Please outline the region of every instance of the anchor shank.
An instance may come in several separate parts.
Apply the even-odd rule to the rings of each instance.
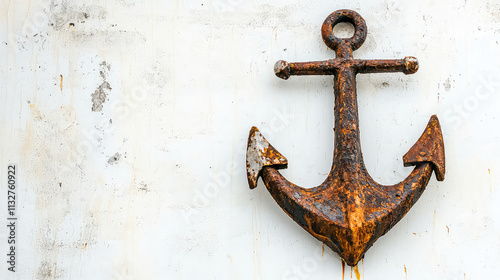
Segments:
[[[334,74],[334,83],[335,105],[334,109],[335,119],[334,168],[340,172],[357,173],[360,167],[364,167],[359,136],[359,126],[358,109],[355,76],[356,78],[356,70],[352,67],[342,67]]]

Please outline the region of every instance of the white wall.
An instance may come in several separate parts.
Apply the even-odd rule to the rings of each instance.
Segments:
[[[218,0],[206,1],[116,0],[98,1],[2,0],[0,6],[0,182],[0,224],[7,223],[7,165],[17,164],[17,194],[16,273],[7,272],[7,227],[0,225],[0,274],[2,279],[342,279],[342,265],[338,256],[300,228],[278,207],[261,182],[256,190],[248,190],[244,166],[246,139],[251,126],[256,124],[270,141],[289,161],[289,168],[282,173],[294,183],[312,187],[322,182],[331,167],[333,148],[333,94],[331,77],[293,77],[286,82],[273,76],[275,60],[304,61],[330,59],[335,55],[321,41],[320,26],[330,13],[341,8],[355,9],[366,19],[369,34],[366,43],[354,55],[359,58],[401,58],[411,54],[419,59],[420,69],[415,75],[391,74],[359,75],[357,80],[362,148],[369,173],[380,183],[399,183],[412,169],[402,167],[402,157],[419,137],[432,113],[440,117],[445,140],[447,171],[445,182],[437,182],[433,176],[425,192],[410,212],[369,250],[357,268],[362,279],[490,279],[499,274],[500,231],[499,176],[500,136],[498,107],[500,82],[500,1],[492,1],[376,1],[269,1]],[[100,111],[92,111],[92,95],[101,91],[107,95]],[[345,279],[357,276],[346,266]]]

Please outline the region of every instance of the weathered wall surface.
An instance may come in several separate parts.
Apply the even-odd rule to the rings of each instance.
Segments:
[[[377,74],[358,76],[359,110],[362,147],[368,171],[376,181],[386,184],[400,182],[412,169],[403,167],[401,158],[419,137],[431,115],[437,113],[444,132],[447,166],[446,181],[438,183],[433,176],[424,194],[402,221],[371,248],[355,271],[346,268],[345,279],[488,279],[499,274],[500,198],[500,154],[499,105],[500,73],[500,1],[345,1],[261,1],[223,0],[201,1],[118,0],[96,1],[36,0],[0,1],[0,218],[7,224],[7,165],[17,164],[17,198],[16,273],[8,272],[8,228],[0,225],[0,274],[2,279],[342,279],[342,267],[339,257],[296,225],[276,204],[260,182],[256,190],[249,191],[244,170],[246,137],[251,126],[256,124],[268,139],[289,161],[289,168],[282,173],[297,185],[314,186],[322,182],[330,168],[333,151],[333,98],[331,77],[293,77],[286,82],[273,76],[273,65],[276,60],[301,61],[330,59],[335,54],[323,44],[319,28],[328,14],[343,7],[358,11],[366,20],[369,32],[366,42],[354,55],[360,58],[402,58],[410,54],[420,60],[420,70],[415,75]]]

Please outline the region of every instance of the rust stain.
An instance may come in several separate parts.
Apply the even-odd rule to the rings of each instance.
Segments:
[[[30,0],[28,6],[25,18],[24,19],[22,26],[24,29],[24,26],[28,17],[31,7],[31,4],[32,0]]]
[[[363,266],[362,272],[363,278],[364,280],[364,258],[362,258],[362,268]]]
[[[63,75],[60,75],[60,89],[62,93],[63,90]]]
[[[407,280],[407,269],[405,265],[404,264],[405,278]]]
[[[344,280],[345,272],[345,266],[346,264],[344,260],[342,259],[341,258],[342,268],[342,280]]]
[[[447,234],[449,237],[449,228],[450,227],[446,226],[447,230]]]
[[[355,267],[354,265],[354,270],[357,280],[360,280],[360,275],[358,267],[358,265],[356,265]]]
[[[492,170],[488,169],[489,177],[489,186],[490,194],[492,192],[492,188],[491,177],[491,171]]]
[[[404,166],[416,166],[410,175],[400,183],[390,186],[381,185],[374,181],[367,171],[362,156],[359,132],[359,122],[356,85],[356,74],[368,73],[401,72],[405,74],[414,74],[418,69],[418,60],[413,57],[391,60],[365,60],[353,58],[353,52],[363,44],[367,35],[367,28],[364,19],[356,12],[349,10],[338,10],[327,17],[321,29],[322,36],[326,45],[336,53],[336,58],[324,61],[290,63],[280,60],[275,64],[274,73],[282,79],[287,79],[294,75],[334,75],[334,101],[335,129],[333,165],[327,178],[322,184],[314,188],[302,188],[288,181],[277,170],[287,168],[288,160],[268,142],[256,127],[252,127],[248,138],[247,155],[247,177],[250,188],[255,188],[259,177],[262,177],[268,191],[284,211],[303,228],[338,254],[349,266],[355,266],[377,239],[391,229],[409,210],[417,201],[425,189],[433,172],[439,181],[444,180],[445,167],[444,144],[440,125],[437,116],[431,116],[426,128],[418,140],[403,158]],[[340,22],[348,22],[354,25],[355,33],[351,38],[337,38],[333,33],[333,27]]]
[[[84,245],[84,249],[86,252],[87,244],[88,243],[85,243]]]
[[[433,232],[435,230],[435,226],[436,216],[436,210],[434,210],[433,215]]]
[[[324,255],[325,244],[322,244],[322,260]]]

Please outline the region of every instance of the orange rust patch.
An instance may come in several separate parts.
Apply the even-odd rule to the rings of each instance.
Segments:
[[[360,280],[360,275],[358,267],[358,266],[357,264],[354,268],[355,273],[357,280]]]

